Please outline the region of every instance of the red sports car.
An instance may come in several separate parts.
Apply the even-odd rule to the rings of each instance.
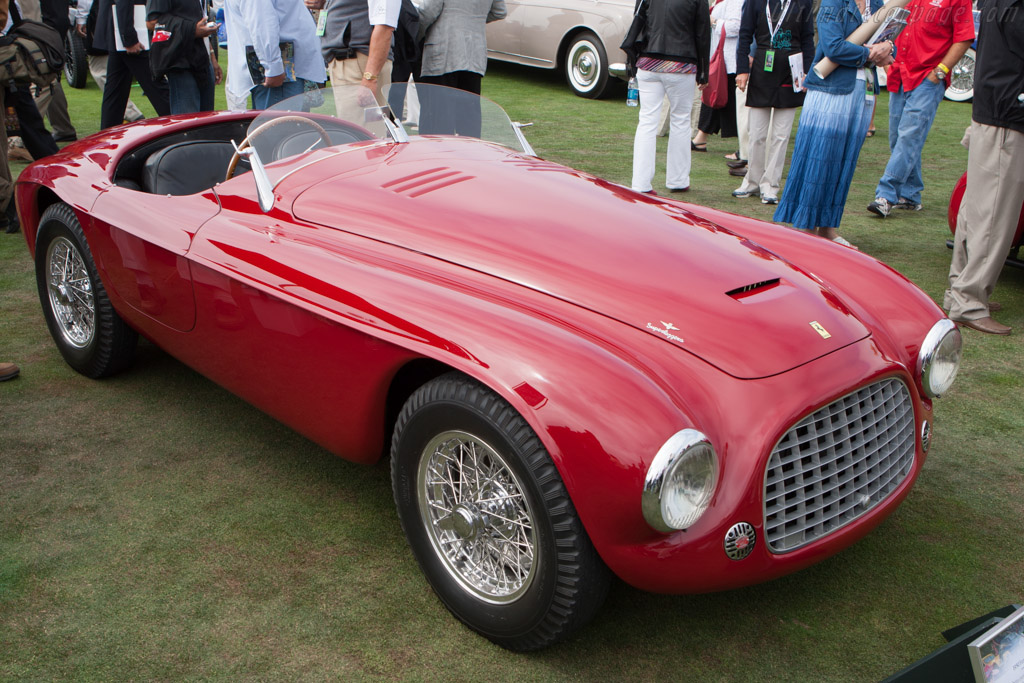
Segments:
[[[46,319],[57,346],[72,368],[97,379],[128,367],[140,333],[175,357],[344,458],[371,464],[390,450],[394,494],[402,526],[427,579],[453,615],[489,639],[514,650],[538,649],[569,635],[597,612],[613,574],[643,590],[672,593],[716,591],[765,581],[816,563],[857,541],[884,520],[908,494],[924,463],[932,435],[932,400],[950,389],[960,361],[960,333],[929,298],[902,276],[865,254],[776,225],[644,194],[534,156],[515,125],[494,105],[463,94],[417,86],[422,107],[419,124],[392,121],[362,95],[326,92],[326,102],[285,103],[281,111],[202,114],[155,119],[93,135],[24,170],[16,194]]]

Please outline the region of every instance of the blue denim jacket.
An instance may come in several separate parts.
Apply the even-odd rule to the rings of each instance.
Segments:
[[[855,0],[822,0],[817,18],[818,44],[813,61],[816,65],[825,55],[840,66],[823,80],[811,70],[806,77],[805,86],[811,90],[818,90],[835,94],[848,94],[854,89],[857,80],[856,75],[857,69],[863,67],[869,55],[869,48],[848,43],[846,38],[857,28],[862,25],[863,20]],[[884,4],[883,0],[871,0],[871,12],[876,12]]]

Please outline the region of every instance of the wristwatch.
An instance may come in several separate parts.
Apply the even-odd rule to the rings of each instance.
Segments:
[[[368,71],[363,73],[363,79],[365,80],[372,81],[377,80],[378,77],[379,76]]]

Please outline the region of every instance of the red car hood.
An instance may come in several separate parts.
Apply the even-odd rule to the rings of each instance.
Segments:
[[[307,172],[332,176],[306,189],[294,202],[294,214],[301,220],[356,233],[467,267],[550,295],[659,336],[738,378],[758,378],[783,372],[868,336],[868,330],[821,281],[745,238],[695,216],[680,207],[558,165],[471,140],[419,138],[409,144],[393,145],[383,159],[380,148],[348,152],[306,167]],[[823,244],[821,260],[812,266],[826,270],[832,246]]]

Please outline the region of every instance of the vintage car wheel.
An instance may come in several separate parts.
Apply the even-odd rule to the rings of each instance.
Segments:
[[[113,374],[127,366],[132,360],[137,343],[137,334],[116,313],[97,274],[97,270],[79,222],[72,209],[67,204],[54,204],[45,211],[41,219],[36,244],[36,267],[37,285],[48,328],[66,362],[77,371],[91,378],[97,378]]]
[[[590,31],[584,31],[573,37],[566,52],[565,63],[565,72],[568,83],[577,96],[592,99],[601,98],[609,83],[608,62],[605,49],[598,37]]]
[[[405,534],[424,574],[447,608],[469,627],[502,646],[519,651],[538,649],[565,638],[589,620],[604,601],[610,575],[590,542],[550,456],[522,417],[499,396],[472,380],[454,372],[424,385],[407,401],[397,421],[392,444],[392,481],[398,511]]]
[[[73,25],[64,35],[65,58],[64,73],[67,84],[73,88],[80,89],[85,87],[89,72],[88,65],[88,58],[85,43],[82,37],[77,33]]]
[[[967,101],[973,99],[973,89],[976,54],[975,49],[968,49],[950,72],[950,84],[945,93],[945,98],[954,101]]]

